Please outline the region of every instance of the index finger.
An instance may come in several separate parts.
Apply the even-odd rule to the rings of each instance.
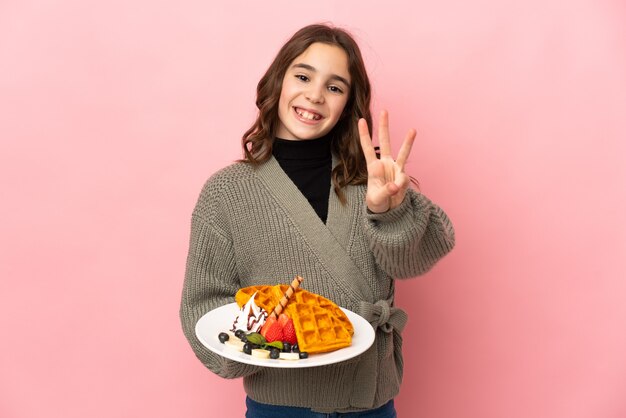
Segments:
[[[361,147],[363,151],[367,164],[377,159],[373,144],[370,136],[368,127],[367,122],[362,117],[358,122],[358,127],[360,139]]]

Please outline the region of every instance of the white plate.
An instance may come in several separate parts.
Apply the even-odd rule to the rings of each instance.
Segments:
[[[260,359],[228,348],[218,340],[219,333],[231,329],[234,320],[240,310],[235,302],[218,308],[207,313],[197,322],[195,329],[196,334],[201,343],[210,350],[226,358],[243,363],[260,366],[280,368],[300,368],[320,366],[341,362],[360,355],[370,347],[374,341],[375,335],[373,328],[364,318],[349,310],[341,308],[353,324],[354,330],[351,346],[328,353],[312,354],[307,359],[293,360],[269,359]]]

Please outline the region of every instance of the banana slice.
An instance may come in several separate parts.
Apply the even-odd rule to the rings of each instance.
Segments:
[[[243,351],[243,349],[244,343],[240,340],[237,338],[231,338],[228,340],[224,342],[225,346],[230,349],[237,351]]]
[[[299,353],[285,352],[281,352],[280,355],[280,359],[285,360],[299,360]]]
[[[254,357],[264,359],[269,359],[270,353],[268,350],[262,349],[252,349],[251,354]]]

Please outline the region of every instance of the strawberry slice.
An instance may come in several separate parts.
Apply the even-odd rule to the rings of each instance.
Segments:
[[[284,328],[285,324],[291,319],[285,313],[281,313],[278,318],[278,322],[281,326],[281,328]]]
[[[293,345],[297,343],[297,338],[293,322],[289,317],[288,320],[283,327],[282,331],[283,331],[283,341],[287,342]]]
[[[279,341],[283,341],[283,330],[279,322],[275,321],[273,321],[269,326],[264,336],[267,342]]]
[[[262,328],[261,329],[260,334],[264,337],[266,337],[267,330],[275,323],[277,322],[277,320],[275,316],[269,316],[266,320]]]

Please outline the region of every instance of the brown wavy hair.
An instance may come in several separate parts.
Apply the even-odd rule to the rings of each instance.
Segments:
[[[281,93],[283,79],[290,64],[312,44],[318,42],[340,47],[347,53],[348,65],[351,81],[349,96],[342,115],[332,131],[331,150],[339,161],[332,171],[332,180],[335,192],[345,205],[345,198],[342,188],[348,185],[367,184],[367,169],[365,159],[360,144],[357,122],[361,118],[365,118],[371,133],[372,127],[372,119],[370,111],[371,87],[359,47],[351,35],[343,29],[323,24],[313,24],[305,27],[296,32],[283,46],[266,72],[258,83],[256,105],[259,110],[257,118],[253,124],[243,135],[242,142],[244,157],[241,161],[255,165],[262,164],[271,158],[273,142],[279,122],[278,115],[278,104]]]

